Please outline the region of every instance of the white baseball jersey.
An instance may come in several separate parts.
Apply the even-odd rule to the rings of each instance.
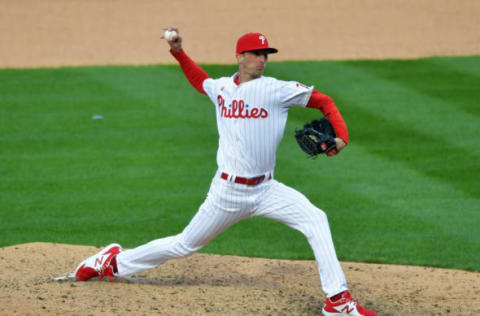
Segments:
[[[219,169],[226,173],[244,177],[253,177],[274,171],[277,148],[283,136],[289,108],[293,106],[306,106],[314,87],[308,87],[293,81],[283,81],[269,77],[261,77],[238,85],[234,82],[235,76],[216,79],[206,79],[203,83],[203,88],[216,107],[217,124],[219,135],[219,146],[217,154],[217,162]]]

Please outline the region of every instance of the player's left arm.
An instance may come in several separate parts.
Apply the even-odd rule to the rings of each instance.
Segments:
[[[321,111],[324,116],[328,118],[332,125],[334,129],[337,136],[335,139],[337,149],[331,151],[326,154],[331,156],[336,154],[342,150],[348,143],[349,139],[347,127],[345,123],[332,98],[314,89],[309,100],[306,107],[311,108],[315,108]]]

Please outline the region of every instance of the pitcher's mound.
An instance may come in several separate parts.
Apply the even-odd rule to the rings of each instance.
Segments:
[[[76,265],[87,257],[99,251],[96,247],[90,247],[43,243],[32,243],[0,248],[0,315],[22,314],[77,315],[116,315],[121,314],[144,315],[156,314],[163,315],[320,315],[324,299],[314,261],[275,260],[229,256],[198,254],[182,259],[171,261],[162,266],[131,278],[112,283],[105,281],[76,282],[72,280],[60,282],[53,279],[75,269]],[[344,261],[343,266],[353,294],[364,306],[375,309],[382,315],[480,315],[480,288],[480,273],[420,267],[352,263]]]

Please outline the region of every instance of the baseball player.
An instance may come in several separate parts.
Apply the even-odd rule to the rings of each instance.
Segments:
[[[194,88],[202,94],[207,95],[215,106],[219,141],[217,156],[218,169],[212,181],[206,199],[190,222],[180,234],[154,240],[136,248],[123,251],[119,244],[112,244],[82,262],[74,272],[77,280],[84,281],[94,277],[102,278],[106,276],[112,281],[115,276],[126,276],[159,266],[171,259],[185,257],[199,250],[213,238],[238,221],[255,216],[261,216],[281,222],[305,235],[314,253],[326,301],[322,311],[324,315],[350,315],[373,316],[378,314],[361,306],[350,295],[344,273],[336,255],[326,214],[310,202],[303,194],[275,180],[274,171],[277,148],[283,136],[289,109],[294,106],[319,109],[332,123],[336,134],[336,148],[327,153],[333,157],[348,144],[348,132],[343,119],[331,98],[310,87],[294,81],[283,81],[263,75],[270,54],[277,53],[277,49],[270,47],[266,37],[259,33],[248,33],[237,39],[236,56],[239,71],[230,77],[213,79],[186,54],[182,47],[182,37],[177,28],[166,28],[171,33],[167,41],[172,55],[179,63],[186,77]]]

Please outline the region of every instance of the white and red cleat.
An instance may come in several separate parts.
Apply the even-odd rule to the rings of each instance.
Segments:
[[[342,293],[341,298],[333,302],[327,297],[326,302],[322,310],[323,316],[378,316],[377,312],[367,309],[359,305],[357,301],[352,298],[348,290]]]
[[[114,268],[111,264],[112,259],[118,254],[120,253],[122,249],[120,245],[115,243],[109,245],[103,249],[98,253],[88,258],[81,262],[74,272],[76,280],[81,281],[86,281],[94,277],[98,277],[99,279],[103,279],[106,275],[111,283],[114,279]]]

